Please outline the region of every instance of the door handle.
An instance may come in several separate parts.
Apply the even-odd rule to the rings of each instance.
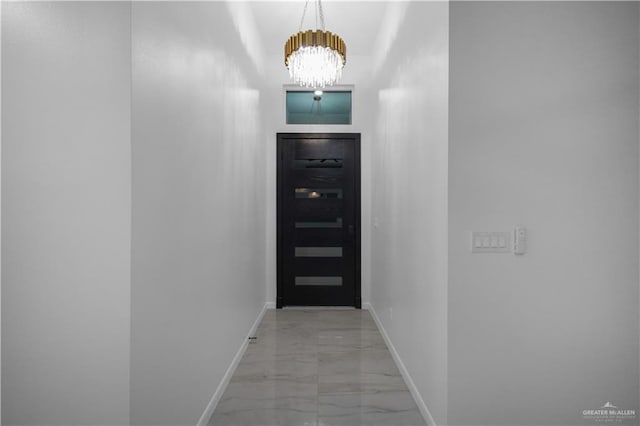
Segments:
[[[347,237],[345,240],[345,242],[349,243],[353,243],[355,238],[354,239],[355,230],[354,225],[349,225],[347,228]]]

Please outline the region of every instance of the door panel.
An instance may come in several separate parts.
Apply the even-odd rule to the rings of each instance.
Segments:
[[[278,285],[277,306],[298,305],[360,306],[360,134],[278,134]]]

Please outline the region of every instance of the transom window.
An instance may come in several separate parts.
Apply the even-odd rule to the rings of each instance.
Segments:
[[[341,91],[300,91],[286,90],[286,124],[328,124],[347,125],[352,124],[352,92],[347,90]]]

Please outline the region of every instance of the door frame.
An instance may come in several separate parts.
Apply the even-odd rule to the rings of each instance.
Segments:
[[[277,196],[277,222],[276,226],[277,244],[277,283],[276,308],[281,309],[284,305],[285,288],[284,283],[284,256],[282,252],[282,232],[283,210],[285,202],[285,197],[280,187],[280,183],[284,178],[284,150],[285,144],[280,142],[290,139],[316,139],[320,138],[335,139],[352,139],[354,146],[354,191],[357,195],[354,201],[354,225],[355,229],[354,236],[354,285],[353,306],[358,309],[362,307],[361,294],[361,156],[360,147],[361,133],[277,133],[276,137],[277,149],[277,178],[276,182]]]

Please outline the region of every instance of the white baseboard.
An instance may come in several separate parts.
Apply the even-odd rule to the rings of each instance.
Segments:
[[[276,303],[274,302],[266,302],[265,304],[265,308],[268,309],[276,309]]]
[[[262,308],[244,340],[226,371],[211,399],[202,415],[198,421],[196,426],[206,426],[209,421],[227,386],[240,361],[241,360],[248,345],[249,337],[254,335],[266,311],[266,310],[276,308],[274,303],[267,302]]]
[[[430,426],[437,426],[428,408],[405,366],[388,335],[382,323],[377,315],[373,306],[369,303],[363,303],[361,308],[368,310],[371,314],[384,339],[399,370],[421,413],[426,423]]]

